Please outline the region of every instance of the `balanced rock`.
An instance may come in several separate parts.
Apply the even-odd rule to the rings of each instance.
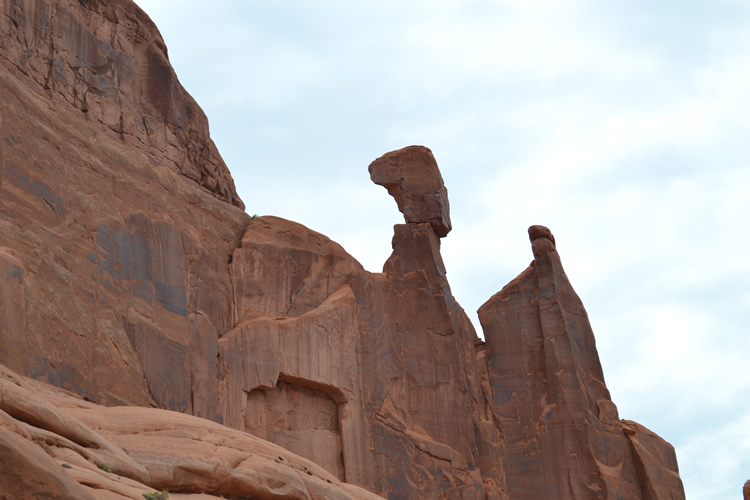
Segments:
[[[410,146],[399,150],[390,152],[370,163],[369,170],[373,183],[384,186],[395,200],[407,223],[430,223],[437,234],[441,237],[445,237],[451,229],[450,212],[447,191],[435,159],[430,149],[423,146]]]

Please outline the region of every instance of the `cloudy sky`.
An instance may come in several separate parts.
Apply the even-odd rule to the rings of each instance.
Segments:
[[[619,0],[436,0],[382,1],[136,0],[160,27],[179,78],[209,116],[212,136],[231,170],[249,213],[293,219],[338,241],[369,270],[378,272],[388,257],[393,225],[403,220],[388,192],[370,182],[366,166],[385,152],[416,143],[433,149],[449,191],[454,229],[443,242],[443,253],[454,294],[477,326],[476,309],[533,260],[526,227],[539,223],[552,228],[568,275],[587,308],[595,332],[607,382],[621,416],[644,424],[675,445],[688,499],[737,499],[750,473],[750,71],[750,3],[745,0]]]

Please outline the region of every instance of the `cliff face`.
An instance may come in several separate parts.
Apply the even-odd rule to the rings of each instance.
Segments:
[[[145,14],[131,1],[0,0],[0,362],[12,371],[81,395],[87,402],[4,371],[0,408],[15,420],[0,420],[0,436],[12,451],[3,488],[26,488],[29,474],[76,497],[78,490],[109,479],[87,465],[116,456],[122,475],[140,484],[130,489],[108,483],[106,489],[139,499],[138,487],[266,498],[363,497],[346,482],[390,498],[530,499],[535,498],[684,498],[672,447],[639,424],[621,420],[607,390],[586,313],[563,271],[550,231],[538,225],[530,229],[535,262],[479,310],[487,344],[479,340],[467,316],[452,295],[440,253],[440,241],[451,229],[447,192],[431,150],[417,145],[383,155],[369,166],[371,179],[392,194],[406,221],[394,227],[393,252],[381,273],[369,273],[338,244],[304,226],[274,217],[249,218],[244,212],[229,174],[209,136],[206,117],[176,80],[159,33]],[[76,443],[46,448],[53,457],[82,466],[67,476],[23,468],[15,458],[65,438]],[[48,406],[20,411],[14,402],[41,392],[51,394],[66,413],[56,417]],[[213,420],[215,424],[157,410],[96,406],[157,407]],[[242,444],[213,453],[216,436]],[[272,458],[317,466],[280,467]],[[139,419],[157,422],[157,430],[134,424]],[[314,476],[332,487],[319,488],[304,476]],[[10,401],[16,386],[32,392]],[[271,457],[271,461],[251,461],[247,453]],[[39,438],[40,429],[63,437]],[[249,434],[282,446],[286,453]],[[252,476],[253,466],[266,472]]]
[[[161,36],[145,14],[131,1],[102,2],[7,0],[0,1],[0,180],[0,262],[4,269],[0,362],[16,370],[76,392],[104,404],[158,405],[215,419],[216,387],[205,380],[216,377],[216,342],[219,335],[232,327],[232,285],[226,264],[249,221],[234,190],[233,181],[209,137],[206,117],[178,82],[168,62]]]

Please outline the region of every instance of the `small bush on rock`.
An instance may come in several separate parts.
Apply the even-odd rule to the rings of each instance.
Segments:
[[[169,496],[168,492],[164,491],[160,492],[156,492],[143,494],[144,498],[147,500],[166,500],[170,497]]]

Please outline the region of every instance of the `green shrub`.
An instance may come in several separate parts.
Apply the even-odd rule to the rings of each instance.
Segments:
[[[103,464],[100,468],[104,471],[110,473],[112,472],[112,470],[111,466],[107,464]]]
[[[143,494],[144,498],[147,500],[166,500],[170,497],[169,496],[168,492],[164,491],[160,492],[156,492]]]

